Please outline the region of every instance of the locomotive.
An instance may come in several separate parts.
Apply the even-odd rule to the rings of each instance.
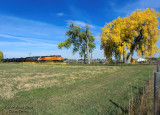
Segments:
[[[49,56],[37,56],[22,58],[11,58],[3,59],[3,62],[63,62],[63,57],[60,56],[62,55],[53,55]]]
[[[63,57],[62,59],[61,55],[53,55],[51,56],[43,56],[38,58],[37,60],[40,61],[45,61],[58,62],[63,62]]]

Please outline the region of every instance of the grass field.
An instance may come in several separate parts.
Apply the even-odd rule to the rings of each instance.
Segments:
[[[35,115],[65,115],[63,114],[72,115],[77,115],[84,114],[88,115],[105,114],[127,114],[129,101],[133,97],[135,97],[139,89],[145,85],[150,77],[152,76],[155,66],[151,65],[124,66],[82,66],[74,65],[76,66],[64,65],[39,65],[5,64],[0,64],[0,114],[7,114],[9,113]]]

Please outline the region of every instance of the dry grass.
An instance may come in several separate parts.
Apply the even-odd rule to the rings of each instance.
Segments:
[[[146,86],[142,89],[141,89],[138,91],[142,93],[140,93],[135,97],[131,97],[131,100],[129,102],[129,115],[153,115],[154,112],[153,111],[154,104],[153,103],[154,85],[154,73],[151,74],[152,77],[149,78],[151,78],[148,82]]]
[[[63,82],[65,84],[71,84],[76,82],[76,80],[82,80],[92,78],[98,75],[98,74],[107,73],[111,73],[116,71],[120,68],[118,67],[107,67],[106,69],[106,66],[59,66],[35,65],[24,65],[20,67],[22,68],[15,68],[8,70],[0,70],[0,79],[1,77],[0,86],[0,98],[4,99],[2,98],[8,99],[13,98],[15,94],[21,91],[27,91],[36,88],[40,88],[53,87],[59,85],[63,85],[59,83]],[[50,70],[49,71],[45,71],[41,72],[37,70],[38,71],[33,71],[32,72],[33,68],[37,69],[42,70],[47,67],[51,67],[49,68]],[[64,73],[59,70],[65,70]],[[57,68],[57,72],[53,70]],[[76,69],[76,71],[72,71],[72,69]],[[30,67],[32,68],[27,68]]]

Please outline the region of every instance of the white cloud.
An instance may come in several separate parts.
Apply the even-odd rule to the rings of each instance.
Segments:
[[[56,40],[55,42],[50,40],[45,40],[34,38],[28,38],[24,37],[14,36],[8,35],[0,34],[0,38],[5,38],[20,40],[24,42],[7,42],[9,41],[5,42],[1,42],[0,40],[0,44],[4,45],[2,44],[6,45],[10,45],[14,44],[15,45],[19,45],[17,46],[21,45],[28,46],[26,45],[30,46],[28,45],[34,45],[43,46],[43,45],[47,47],[52,46],[50,47],[57,46],[58,43]],[[55,44],[56,42],[57,44]]]
[[[1,42],[0,40],[0,44],[1,48],[3,46],[13,46],[11,47],[16,46],[25,46],[36,45],[31,43],[25,42],[13,42],[3,41]]]
[[[59,39],[64,39],[65,37],[65,32],[67,28],[64,26],[59,26],[42,22],[30,20],[20,18],[11,16],[0,15],[0,34],[10,35],[19,36],[29,37],[43,39],[50,39],[54,40]]]
[[[113,2],[110,2],[110,6],[112,6],[112,9],[116,12],[122,14],[120,13],[125,13],[127,15],[131,15],[131,13],[133,13],[136,9],[140,9],[153,8],[157,10],[160,10],[160,0],[140,0],[138,1],[133,1],[132,3],[130,2],[127,4],[122,6],[124,7],[118,7],[119,5]]]
[[[64,13],[57,13],[57,16],[64,16]]]
[[[92,29],[96,27],[95,25],[88,24],[82,21],[78,21],[68,20],[67,21],[68,26],[71,22],[75,24],[75,25],[79,25],[83,27],[85,27],[87,25]]]

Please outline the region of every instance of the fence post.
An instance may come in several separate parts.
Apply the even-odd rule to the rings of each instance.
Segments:
[[[157,72],[160,72],[159,64],[157,64]]]
[[[154,115],[157,115],[157,111],[159,114],[160,110],[159,106],[160,108],[159,104],[158,100],[159,102],[158,96],[158,92],[159,94],[158,89],[159,87],[160,89],[160,81],[159,83],[160,79],[160,72],[155,72],[154,75]],[[158,107],[158,111],[157,109]],[[157,106],[157,104],[158,104],[158,105]]]
[[[156,104],[157,98],[156,99],[157,92],[156,84],[157,78],[157,76],[155,75],[157,75],[155,71],[154,76],[154,115],[156,115],[156,113],[157,109],[156,111],[157,102]]]

